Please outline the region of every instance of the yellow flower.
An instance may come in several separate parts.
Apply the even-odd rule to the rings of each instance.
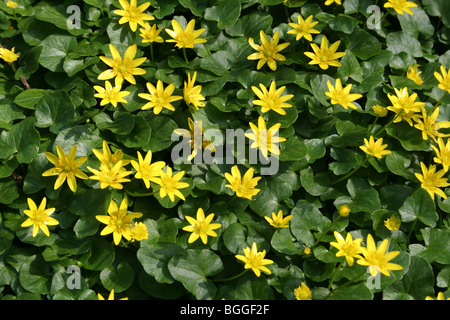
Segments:
[[[348,232],[345,239],[343,237],[339,232],[335,231],[334,235],[337,241],[338,242],[330,242],[330,245],[338,249],[339,250],[336,254],[337,257],[341,257],[344,256],[349,266],[352,266],[354,262],[354,258],[361,258],[360,254],[361,252],[361,243],[363,240],[362,238],[358,238],[353,241],[352,235]]]
[[[436,137],[446,137],[450,136],[450,134],[444,134],[437,131],[442,128],[450,128],[450,121],[444,121],[436,122],[437,118],[439,114],[439,108],[436,108],[430,116],[428,115],[427,111],[423,107],[421,117],[416,119],[416,123],[414,127],[422,131],[422,136],[423,140],[427,140],[429,137],[436,141],[437,141]]]
[[[174,133],[190,139],[189,141],[191,145],[192,151],[191,155],[188,156],[187,161],[193,160],[197,153],[203,149],[208,150],[212,153],[215,152],[215,148],[212,142],[203,136],[203,132],[202,121],[200,120],[194,122],[190,117],[188,119],[189,130],[185,129],[174,129]]]
[[[106,104],[111,103],[115,108],[119,102],[123,103],[127,103],[128,102],[124,99],[124,97],[129,95],[131,93],[127,91],[120,91],[122,87],[122,85],[120,84],[113,87],[109,81],[105,81],[105,88],[104,88],[100,86],[96,85],[93,87],[98,93],[94,94],[94,97],[100,98],[102,99],[100,103],[101,106],[108,105]]]
[[[137,151],[138,158],[138,162],[134,160],[130,160],[132,165],[136,171],[135,178],[138,179],[142,179],[146,187],[146,188],[150,188],[150,182],[155,182],[155,178],[160,176],[163,169],[166,165],[164,161],[158,161],[154,163],[151,163],[152,153],[149,149],[144,159],[139,151]]]
[[[296,300],[312,300],[312,295],[311,291],[307,285],[303,282],[302,282],[300,286],[295,289],[294,288],[294,293]]]
[[[268,151],[279,156],[280,152],[278,145],[281,142],[285,141],[286,139],[278,136],[278,132],[281,125],[282,124],[278,123],[267,129],[266,123],[263,117],[259,115],[258,122],[258,126],[254,125],[253,123],[249,123],[252,133],[246,133],[245,136],[254,142],[250,146],[250,148],[259,148],[264,156],[264,157],[268,158]]]
[[[189,183],[184,182],[180,182],[181,178],[183,177],[185,172],[181,171],[172,176],[172,168],[168,166],[166,168],[166,172],[162,171],[159,178],[155,178],[154,182],[160,185],[160,198],[164,198],[167,194],[172,202],[176,201],[175,200],[175,196],[185,201],[184,195],[178,190],[189,187]]]
[[[198,111],[199,107],[203,107],[206,106],[204,102],[205,98],[201,93],[202,87],[201,85],[194,86],[195,80],[196,80],[197,72],[195,71],[193,76],[191,80],[190,74],[188,74],[188,79],[187,84],[185,80],[184,85],[184,92],[183,90],[184,98],[185,102],[189,105],[192,104]]]
[[[253,38],[249,38],[249,43],[252,48],[258,52],[253,53],[246,58],[249,60],[259,60],[257,66],[258,71],[266,62],[270,69],[274,71],[277,69],[277,65],[276,61],[286,61],[285,57],[279,53],[281,51],[291,44],[287,42],[286,43],[278,44],[280,36],[278,31],[274,34],[269,43],[269,41],[267,36],[263,30],[261,30],[260,35],[261,45],[256,45]]]
[[[442,293],[444,292],[439,292],[436,299],[430,296],[428,296],[424,299],[427,300],[450,300],[450,297],[446,299],[445,298],[444,294]]]
[[[159,35],[162,30],[161,28],[157,29],[156,23],[151,26],[147,23],[144,23],[144,28],[140,28],[141,34],[140,32],[140,36],[143,38],[142,41],[144,43],[151,43],[155,42],[162,43],[164,42],[164,39],[160,36]]]
[[[325,5],[329,6],[330,5],[335,2],[336,3],[339,5],[343,4],[341,2],[341,0],[326,0]]]
[[[365,138],[364,137],[365,146],[360,146],[360,149],[364,151],[366,153],[370,155],[381,159],[384,155],[390,154],[392,151],[388,150],[384,150],[387,146],[387,144],[382,145],[383,141],[383,138],[379,138],[379,139],[375,141],[373,136],[370,136],[369,141]]]
[[[147,227],[144,223],[140,222],[136,222],[138,223],[134,223],[130,228],[130,233],[131,241],[140,241],[148,238],[149,233]]]
[[[423,162],[421,162],[421,166],[422,174],[416,173],[414,174],[421,183],[421,187],[428,191],[434,201],[434,195],[437,194],[446,199],[447,197],[445,193],[439,188],[444,187],[450,186],[448,182],[447,178],[443,178],[444,174],[446,174],[446,170],[442,169],[436,172],[436,165],[431,165],[428,169]]]
[[[59,188],[67,179],[67,183],[72,191],[76,193],[77,185],[76,178],[84,179],[88,179],[88,176],[77,167],[81,166],[87,159],[87,157],[82,157],[75,159],[77,146],[76,145],[72,147],[67,156],[65,154],[62,148],[58,145],[56,146],[57,156],[49,152],[44,152],[47,158],[55,167],[48,170],[43,173],[42,176],[53,176],[57,175],[58,177],[55,182],[54,187],[55,190]]]
[[[273,263],[273,261],[268,259],[264,259],[266,252],[264,249],[261,253],[257,251],[257,246],[255,242],[253,242],[251,250],[249,247],[243,249],[245,256],[241,255],[234,255],[239,260],[245,262],[244,269],[250,269],[250,267],[258,278],[263,270],[265,272],[271,275],[271,271],[265,266]]]
[[[398,14],[403,15],[403,11],[411,15],[415,14],[411,11],[410,7],[415,7],[418,5],[414,3],[406,0],[387,0],[387,1],[384,5],[385,8],[393,8]]]
[[[386,107],[378,106],[380,105],[374,105],[376,106],[372,106],[373,111],[379,116],[382,117],[386,116],[388,111]]]
[[[101,231],[100,235],[102,236],[107,235],[113,233],[113,238],[115,245],[118,245],[123,237],[127,240],[131,240],[130,228],[133,222],[133,219],[142,217],[143,214],[139,212],[128,213],[128,203],[127,198],[124,198],[121,203],[119,208],[116,204],[112,198],[109,206],[107,211],[108,215],[96,215],[96,219],[107,226]]]
[[[285,102],[295,97],[291,94],[282,95],[286,87],[284,85],[276,90],[276,82],[272,80],[268,91],[263,84],[259,84],[261,91],[255,86],[251,87],[253,92],[257,95],[260,100],[253,100],[252,102],[253,104],[261,106],[261,112],[265,113],[271,110],[275,111],[279,114],[283,115],[287,114],[284,108],[289,108],[293,106]]]
[[[92,149],[93,152],[102,165],[110,169],[114,167],[117,163],[117,162],[122,161],[122,166],[127,166],[130,162],[130,160],[127,160],[123,159],[123,153],[120,149],[116,149],[114,153],[115,154],[112,154],[107,142],[107,141],[104,140],[102,144],[102,152],[96,149]],[[124,167],[123,170],[125,170]]]
[[[137,6],[137,0],[130,0],[130,4],[125,0],[118,0],[123,10],[114,10],[113,12],[118,15],[123,17],[119,20],[119,24],[123,24],[128,22],[130,27],[133,32],[136,31],[138,25],[145,26],[145,20],[154,20],[153,16],[149,14],[143,13],[150,5],[150,2],[146,2],[139,6]]]
[[[225,172],[225,178],[230,184],[224,185],[234,191],[238,197],[245,198],[252,200],[252,197],[256,195],[260,190],[255,188],[257,184],[261,177],[257,177],[253,178],[254,170],[253,168],[248,169],[244,175],[244,176],[241,180],[241,174],[239,170],[237,164],[231,168],[231,174]]]
[[[163,108],[173,111],[175,111],[175,109],[171,103],[178,100],[184,98],[180,96],[172,96],[175,89],[175,85],[173,83],[168,85],[165,89],[162,81],[158,80],[156,87],[148,81],[147,86],[149,93],[139,93],[138,96],[142,98],[151,101],[144,105],[141,109],[144,110],[154,108],[153,110],[154,114],[159,114]]]
[[[1,58],[6,62],[11,63],[15,61],[19,58],[20,54],[20,53],[15,54],[15,47],[14,47],[10,50],[9,50],[5,48],[0,48],[0,58]]]
[[[304,254],[309,255],[311,253],[311,249],[309,247],[305,247],[304,251],[303,249]]]
[[[350,212],[350,209],[347,204],[346,206],[345,204],[343,205],[341,205],[338,210],[339,215],[343,217],[347,217],[348,216]]]
[[[386,228],[392,231],[394,231],[399,230],[401,223],[401,219],[397,217],[397,216],[393,214],[391,217],[384,221]]]
[[[352,102],[362,97],[362,94],[349,94],[353,84],[349,84],[344,88],[342,88],[342,83],[339,77],[336,82],[334,87],[329,80],[327,83],[327,85],[330,91],[325,93],[329,97],[331,98],[331,104],[339,104],[346,109],[349,107],[353,109],[358,109]]]
[[[87,168],[95,175],[88,178],[100,181],[100,185],[101,189],[105,189],[109,186],[116,189],[123,189],[122,183],[129,182],[132,180],[124,178],[132,173],[132,171],[128,171],[124,170],[123,165],[123,160],[119,160],[112,168],[110,168],[102,164],[101,163],[100,170],[94,169],[88,166]]]
[[[411,79],[412,80],[418,85],[422,84],[423,82],[423,81],[420,76],[421,71],[418,71],[418,69],[419,65],[416,65],[410,64],[407,73],[407,78]]]
[[[407,86],[400,90],[394,88],[396,96],[389,94],[387,95],[393,106],[388,106],[387,109],[396,113],[396,119],[392,122],[396,123],[403,120],[407,121],[412,127],[413,125],[412,121],[417,119],[421,116],[414,114],[421,111],[425,107],[425,103],[415,101],[417,98],[417,93],[413,93],[410,97]]]
[[[110,293],[107,300],[114,300],[114,290],[113,288],[110,292]],[[105,299],[102,295],[98,293],[97,296],[98,296],[98,300],[105,300]],[[128,298],[126,297],[124,298],[118,299],[121,300],[128,300]]]
[[[450,68],[448,72],[442,64],[440,68],[442,74],[435,72],[434,75],[439,82],[439,83],[438,87],[441,89],[450,93]]]
[[[202,29],[194,30],[195,24],[195,19],[191,19],[184,30],[177,20],[173,19],[172,22],[172,26],[173,30],[165,28],[165,31],[174,39],[169,39],[165,42],[175,42],[177,47],[180,49],[185,48],[194,48],[194,45],[207,42],[207,40],[202,38],[198,38],[206,29]]]
[[[326,70],[331,66],[340,67],[342,64],[335,59],[342,58],[345,54],[345,52],[336,52],[341,42],[340,39],[334,43],[329,47],[327,38],[323,35],[321,42],[321,47],[319,48],[317,44],[311,42],[311,46],[314,52],[315,53],[309,52],[305,52],[304,54],[313,60],[308,63],[312,65],[318,64],[321,69]]]
[[[377,248],[373,238],[369,233],[367,239],[367,247],[361,247],[363,257],[358,260],[357,263],[364,266],[368,266],[372,277],[376,276],[380,272],[386,276],[390,276],[390,270],[402,270],[403,266],[393,263],[388,262],[396,257],[401,251],[397,251],[387,252],[389,241],[388,239],[383,240],[379,247]]]
[[[298,15],[297,24],[295,23],[289,23],[289,26],[293,28],[286,33],[291,34],[296,34],[296,39],[297,41],[301,39],[303,37],[309,41],[313,41],[311,33],[312,34],[318,34],[321,32],[312,28],[319,22],[315,21],[315,22],[312,21],[313,17],[311,14],[305,21],[301,15]]]
[[[5,4],[10,8],[15,9],[18,5],[19,4],[13,1],[9,1]]]
[[[432,147],[436,153],[436,157],[434,157],[434,162],[436,163],[440,163],[443,167],[444,171],[448,171],[448,170],[450,166],[450,140],[447,140],[447,141],[446,145],[441,137],[438,137],[438,144],[439,150],[436,146],[432,145]]]
[[[288,228],[288,222],[292,219],[292,215],[289,215],[283,218],[283,214],[282,210],[279,210],[278,214],[275,214],[275,212],[272,212],[272,218],[265,216],[264,218],[268,221],[270,225],[276,228]]]
[[[49,230],[47,225],[54,226],[52,225],[57,225],[60,223],[58,221],[50,216],[55,210],[55,208],[51,208],[45,209],[46,205],[46,198],[44,196],[38,208],[34,201],[30,198],[27,199],[29,209],[23,210],[24,214],[28,216],[28,219],[24,221],[21,225],[21,227],[26,227],[33,226],[32,236],[34,237],[38,234],[39,229],[43,231],[46,236],[49,236]]]
[[[132,84],[136,84],[135,80],[134,75],[142,75],[147,72],[143,69],[137,67],[143,63],[148,59],[145,57],[134,59],[136,55],[137,49],[137,45],[135,44],[127,48],[124,54],[123,59],[117,49],[111,44],[109,44],[109,48],[111,53],[112,59],[105,56],[101,56],[100,59],[112,69],[108,69],[104,71],[98,76],[97,80],[107,80],[115,78],[115,85],[123,84],[124,79]]]
[[[217,233],[213,230],[217,229],[221,227],[221,223],[210,223],[214,217],[213,213],[210,214],[205,218],[204,212],[202,208],[199,208],[197,211],[196,219],[189,216],[184,217],[190,224],[189,226],[185,226],[182,230],[189,232],[192,232],[188,240],[188,243],[192,243],[200,238],[204,244],[207,244],[207,236],[217,237]]]

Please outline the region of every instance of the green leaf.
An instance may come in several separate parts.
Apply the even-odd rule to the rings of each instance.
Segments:
[[[274,294],[271,288],[268,284],[267,278],[263,276],[257,277],[253,274],[247,274],[239,279],[235,287],[236,299],[241,300],[270,300],[274,299]]]
[[[0,128],[8,129],[9,130],[12,128],[14,120],[23,119],[25,118],[25,116],[20,108],[16,107],[13,103],[9,101],[4,101],[6,102],[0,102]]]
[[[406,200],[402,206],[399,210],[403,222],[410,222],[419,219],[423,223],[428,226],[435,227],[439,217],[436,211],[435,204],[428,192],[425,189],[421,188],[416,191],[409,197]]]
[[[302,185],[306,190],[310,194],[314,196],[319,196],[329,189],[331,183],[329,174],[326,172],[320,172],[315,175],[310,165],[300,171],[300,180]]]
[[[207,279],[208,276],[211,276],[216,274],[223,270],[223,264],[219,256],[207,249],[199,250],[188,249],[180,252],[171,258],[168,264],[168,267],[171,274],[176,280],[182,282],[186,289],[194,295],[199,300],[214,299],[217,288],[216,287],[211,280]]]
[[[56,151],[56,145],[60,145],[61,147],[67,153],[75,144],[77,147],[77,157],[82,156],[88,156],[92,154],[92,149],[97,148],[97,149],[101,148],[103,139],[99,135],[98,129],[94,129],[93,125],[77,125],[70,128],[65,129],[58,133],[55,139],[55,143],[54,154]]]
[[[30,90],[25,90],[23,91],[15,97],[14,102],[15,103],[20,106],[24,108],[31,109],[35,109],[35,106],[45,94],[45,90],[41,89],[28,89]]]
[[[100,279],[103,285],[106,289],[110,291],[114,288],[114,292],[120,293],[127,289],[132,285],[134,278],[134,270],[127,262],[123,261],[116,266],[118,267],[109,266],[104,269],[100,272]]]
[[[82,264],[84,269],[96,271],[100,271],[112,264],[115,258],[115,253],[114,244],[109,242],[102,238],[96,238],[92,239],[90,251],[82,255],[79,260]]]
[[[407,31],[416,37],[420,34],[426,39],[430,37],[434,34],[435,30],[433,26],[430,21],[430,19],[423,9],[419,7],[410,8],[414,14],[413,15],[407,14],[399,15],[397,16],[403,31]]]
[[[117,140],[123,143],[126,147],[131,148],[141,148],[145,146],[149,143],[152,131],[151,127],[147,120],[143,117],[138,115],[139,116],[134,116],[134,126],[132,130],[128,134],[124,135],[117,135]]]
[[[271,244],[274,249],[279,252],[289,255],[294,255],[299,253],[302,249],[301,245],[297,242],[294,242],[295,239],[290,232],[289,228],[282,228],[275,231],[271,240]]]
[[[165,243],[157,244],[151,244],[151,243],[138,249],[137,254],[137,258],[142,265],[146,273],[150,275],[155,278],[158,283],[165,283],[170,284],[174,283],[174,278],[169,271],[168,267],[168,263],[171,258],[181,251],[181,247],[177,245]]]
[[[349,286],[338,289],[335,292],[331,297],[331,300],[372,300],[373,298],[373,294],[371,290],[364,284],[357,284],[355,285]]]
[[[350,42],[350,46],[349,50],[353,53],[354,56],[362,60],[366,60],[378,54],[382,51],[381,43],[377,39],[377,38],[373,36],[365,30],[357,30],[349,36]]]
[[[152,152],[160,151],[166,149],[175,142],[171,138],[174,130],[178,128],[177,123],[167,116],[163,115],[159,115],[156,117],[146,117],[151,128],[151,135],[149,143],[144,147],[147,149],[152,150]]]
[[[39,60],[40,64],[51,71],[56,72],[64,72],[63,66],[65,59],[67,55],[77,44],[76,38],[69,35],[57,34],[50,35],[41,42],[42,49]]]
[[[127,135],[130,133],[134,126],[135,119],[131,113],[118,111],[114,113],[114,119],[111,119],[107,114],[103,112],[93,117],[93,119],[97,126],[101,131],[108,130],[115,134],[122,135]]]
[[[419,255],[425,258],[430,263],[437,262],[443,264],[450,264],[450,231],[427,227],[427,228],[421,230],[422,234],[424,237],[426,248],[425,250],[421,251]]]
[[[75,107],[70,97],[66,91],[59,90],[50,92],[43,96],[35,106],[36,126],[40,128],[45,128],[50,127],[50,131],[56,134],[70,126],[75,117]]]
[[[19,281],[21,286],[26,290],[33,293],[44,294],[48,294],[49,292],[50,279],[48,275],[50,269],[48,265],[44,260],[41,255],[33,255],[24,262],[20,268],[19,273]]]
[[[408,32],[404,31],[389,33],[386,38],[387,50],[391,51],[394,55],[398,54],[402,52],[408,53],[414,57],[422,57],[423,53],[421,44],[416,37],[415,37]]]
[[[342,66],[338,68],[337,77],[340,77],[344,87],[350,83],[346,83],[343,78],[347,78],[349,77],[356,81],[360,83],[363,81],[363,73],[360,64],[356,58],[350,50],[346,50],[345,56],[341,58],[340,62]]]
[[[243,37],[248,38],[252,37],[257,40],[259,37],[260,30],[267,32],[271,25],[273,20],[272,16],[266,13],[259,11],[255,11],[247,15],[241,16],[234,24],[230,26],[225,29],[226,33],[233,37]]]
[[[241,5],[239,0],[218,0],[217,6],[208,7],[206,8],[204,17],[206,20],[210,20],[217,21],[219,29],[223,29],[227,27],[232,26],[238,19],[240,15],[241,9]]]
[[[234,254],[236,254],[244,247],[248,247],[247,238],[247,228],[242,225],[243,224],[238,223],[234,223],[227,227],[223,233],[222,237],[224,242],[225,247]]]
[[[321,232],[328,226],[330,222],[328,218],[322,215],[319,209],[315,206],[311,204],[307,203],[300,203],[291,212],[292,216],[290,228],[292,233],[296,238],[299,241],[306,244],[308,247],[312,246],[315,242],[315,237],[312,231],[317,231]]]

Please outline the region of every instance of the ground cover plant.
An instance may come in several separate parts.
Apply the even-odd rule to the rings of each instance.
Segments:
[[[90,0],[78,1],[42,0],[0,1],[0,299],[83,299],[300,300],[417,300],[450,298],[450,222],[449,218],[450,114],[450,2],[446,0],[310,0],[150,0]]]

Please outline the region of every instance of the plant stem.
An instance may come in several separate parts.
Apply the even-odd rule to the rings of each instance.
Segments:
[[[351,279],[347,282],[337,287],[334,291],[337,291],[339,289],[349,285],[354,282],[358,280],[365,274],[367,273],[367,270],[364,271],[358,275]]]
[[[445,97],[447,93],[447,92],[446,90],[440,99],[436,104],[428,113],[428,114],[432,114],[435,110],[441,103]]]
[[[416,218],[414,221],[408,234],[408,236],[406,244],[409,245],[411,236],[412,236],[412,232],[413,232],[417,223],[418,219]]]
[[[211,281],[216,282],[224,282],[233,280],[243,275],[247,272],[249,271],[249,269],[245,269],[245,270],[238,274],[234,276],[228,278],[222,279],[211,279]]]
[[[346,179],[352,175],[357,171],[368,161],[368,157],[366,156],[365,160],[363,161],[355,168],[350,172],[344,176],[337,180],[332,183],[331,185],[334,185]]]
[[[377,132],[373,135],[375,139],[381,132],[382,132],[391,124],[392,124],[397,117],[403,113],[403,110],[393,116],[389,122]]]
[[[124,191],[129,195],[133,197],[144,197],[153,195],[157,193],[157,191],[152,192],[148,193],[141,193],[133,192],[126,190]]]
[[[183,52],[184,58],[187,64],[188,63],[189,65],[189,60],[188,60],[185,47],[183,47]]]
[[[338,272],[341,268],[344,262],[344,260],[342,260],[336,268],[330,280],[330,282],[328,286],[328,287],[329,292],[331,288],[336,276]]]

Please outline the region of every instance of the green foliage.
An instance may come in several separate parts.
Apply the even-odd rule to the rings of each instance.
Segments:
[[[380,6],[379,27],[373,27],[374,17],[366,8],[381,1],[351,0],[326,5],[324,1],[272,0],[153,1],[145,12],[152,14],[164,40],[172,39],[164,29],[172,29],[173,18],[184,28],[194,18],[196,30],[205,29],[200,37],[208,41],[183,50],[168,42],[143,43],[139,25],[134,33],[113,11],[121,7],[118,0],[101,1],[19,0],[15,10],[0,2],[0,45],[21,54],[14,63],[0,63],[0,299],[94,300],[114,290],[117,299],[260,299],[295,300],[295,291],[303,282],[311,289],[312,299],[349,300],[422,300],[442,292],[449,298],[450,258],[450,200],[420,187],[421,162],[428,166],[435,164],[437,142],[406,121],[396,122],[392,111],[381,117],[371,107],[393,105],[387,96],[406,86],[429,113],[439,106],[438,122],[450,121],[450,98],[434,74],[450,67],[449,0],[423,0],[411,15]],[[259,191],[252,200],[238,197],[224,177],[241,156],[236,150],[231,157],[234,163],[179,163],[171,155],[177,142],[171,137],[175,129],[189,129],[188,118],[202,121],[204,130],[248,129],[262,115],[268,126],[280,123],[279,135],[287,140],[280,143],[279,167],[274,175],[261,175],[264,164],[251,164],[248,154],[238,166],[243,173],[252,166]],[[174,201],[161,195],[159,185],[152,181],[149,189],[135,175],[136,169],[126,164],[131,173],[121,189],[103,187],[95,180],[77,178],[76,193],[65,183],[55,190],[56,177],[41,175],[53,167],[45,153],[57,154],[57,144],[67,153],[76,145],[76,158],[87,157],[79,169],[90,177],[101,165],[92,149],[102,150],[104,140],[113,152],[120,149],[126,162],[152,151],[152,162],[163,161],[176,172],[185,172],[181,181],[189,184]],[[136,83],[123,82],[121,91],[129,91],[124,103],[100,105],[94,86],[106,85],[97,76],[109,68],[99,57],[111,57],[108,44],[113,44],[122,56],[131,45],[137,45],[136,59],[144,56],[143,75],[135,75]],[[378,245],[387,238],[390,251],[400,251],[391,262],[403,267],[373,280],[366,268],[355,261],[351,267],[332,245],[335,232],[362,239],[365,247],[370,233]],[[105,226],[95,216],[107,214],[111,201],[119,204],[125,198],[128,202],[128,212],[140,212],[149,236],[139,241],[123,239],[116,245],[111,234],[101,234]],[[261,29],[271,38],[278,31],[281,43],[291,44],[280,52],[285,58],[274,70],[246,58],[255,51],[249,43],[251,37],[259,46]],[[146,84],[159,81],[176,86],[173,94],[183,98],[172,103],[176,111],[165,109],[159,114],[141,108],[147,101],[138,94],[147,93]],[[293,96],[284,116],[271,110],[265,113],[254,102],[257,98],[251,87],[268,86],[273,82]],[[51,226],[48,238],[41,229],[35,237],[31,227],[23,227],[29,198],[39,204],[44,197],[59,225]],[[311,64],[304,52],[312,52],[311,43],[319,44],[325,35],[331,44],[341,40],[337,52],[345,52],[340,67],[331,66],[326,70]],[[195,218],[199,207],[221,225],[207,241],[189,242],[186,216]],[[258,278],[251,270],[243,274],[244,263],[235,258],[254,243],[272,261]],[[337,79],[363,97],[353,101],[357,109],[346,109],[330,100],[328,82],[334,85]],[[184,84],[195,71],[206,106],[197,108],[184,101]],[[288,32],[299,15],[317,20],[313,43]],[[371,136],[382,139],[391,153],[377,159],[359,148]],[[293,217],[284,228],[273,228],[265,218],[280,211]],[[407,77],[409,66],[419,64],[421,84]],[[394,216],[402,220],[398,230],[388,230],[386,221]],[[79,11],[79,28],[69,25],[77,19],[76,12],[66,10],[73,4]],[[350,216],[339,216],[340,205],[349,205]],[[213,141],[216,148],[226,143],[217,137]],[[450,195],[450,189],[443,185],[444,195]],[[448,127],[438,131],[448,135]],[[68,271],[75,266],[79,273]]]

